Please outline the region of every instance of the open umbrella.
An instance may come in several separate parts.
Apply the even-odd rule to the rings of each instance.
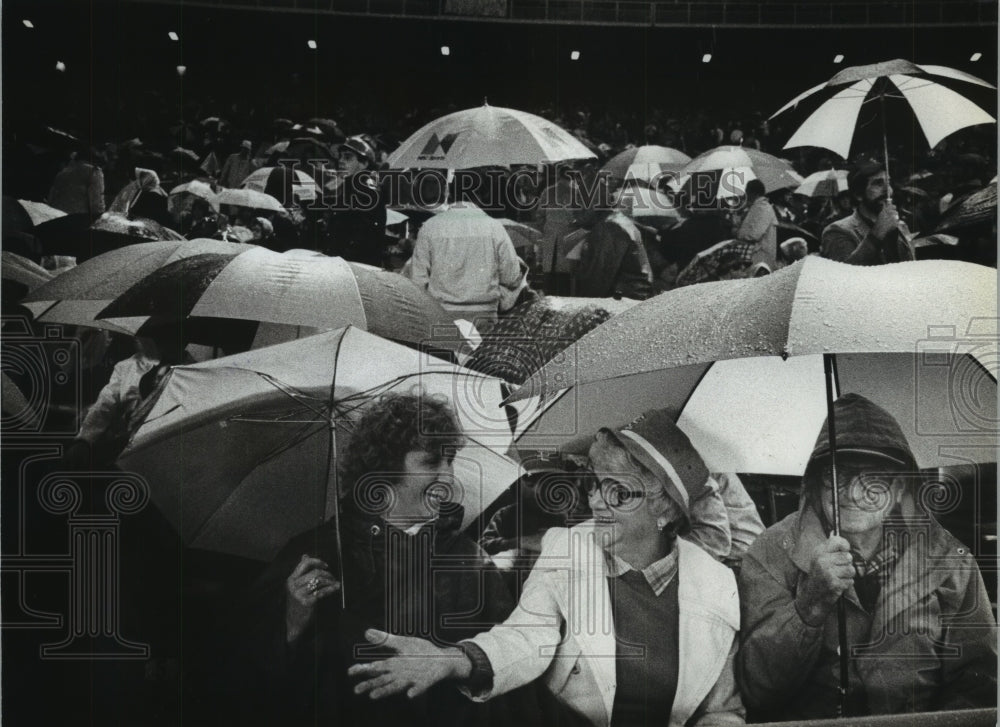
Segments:
[[[527,224],[517,222],[508,218],[498,218],[511,239],[515,249],[520,250],[532,247],[539,242],[542,236],[541,232]]]
[[[817,197],[824,198],[834,197],[842,192],[846,192],[848,188],[847,180],[848,170],[829,169],[816,172],[807,176],[799,186],[794,189],[794,193],[813,198]]]
[[[991,219],[995,220],[997,213],[997,194],[998,186],[996,180],[982,189],[970,195],[950,209],[937,228],[938,231],[952,230],[987,221]]]
[[[842,392],[862,393],[897,417],[922,467],[995,460],[997,343],[996,326],[996,270],[952,261],[920,261],[867,269],[810,257],[765,278],[711,283],[679,289],[651,298],[603,324],[551,362],[512,395],[514,400],[538,398],[542,403],[534,419],[522,408],[522,431],[545,424],[538,436],[555,425],[579,434],[586,430],[578,399],[560,407],[561,392],[572,386],[583,397],[600,381],[599,397],[615,396],[619,414],[630,382],[644,409],[669,397],[681,413],[678,421],[713,470],[802,474],[823,419],[830,416],[833,400]],[[841,655],[846,659],[846,631],[841,618]],[[836,500],[833,513],[834,534],[840,532]],[[846,661],[842,663],[842,696],[846,687]],[[600,411],[604,418],[616,412],[611,408]]]
[[[31,291],[53,279],[53,273],[27,258],[4,249],[0,254],[0,274],[4,282],[15,283],[27,291]]]
[[[198,180],[193,180],[176,186],[169,191],[168,210],[171,214],[177,215],[189,208],[194,198],[199,198],[208,202],[212,209],[218,212],[219,205],[216,193],[208,183]]]
[[[283,212],[284,208],[278,200],[269,194],[251,189],[224,189],[217,195],[217,202],[221,205],[229,205],[269,211]]]
[[[311,201],[315,199],[318,193],[318,186],[315,180],[308,174],[300,169],[295,169],[292,191],[295,198],[306,201]],[[263,167],[251,173],[240,185],[243,188],[260,192],[264,192],[271,174],[277,168],[281,174],[280,167]]]
[[[813,146],[828,149],[846,159],[854,152],[882,148],[887,170],[889,160],[887,138],[890,129],[903,134],[918,125],[927,144],[933,149],[944,137],[969,126],[995,122],[995,118],[956,89],[960,88],[967,93],[985,89],[997,90],[991,84],[964,72],[941,66],[917,64],[898,59],[891,61],[842,69],[827,82],[803,92],[772,115],[771,119],[785,114],[803,120],[783,148]],[[996,102],[994,92],[987,106],[994,107]]]
[[[415,168],[460,169],[521,164],[535,164],[596,157],[576,137],[546,119],[522,111],[485,105],[449,114],[426,125],[406,139],[388,158],[389,167],[398,169]]]
[[[134,334],[146,320],[145,316],[129,319],[96,320],[95,316],[116,298],[153,271],[176,260],[202,253],[234,254],[249,249],[249,246],[209,239],[197,239],[189,241],[160,241],[130,245],[94,257],[74,267],[31,292],[22,303],[42,322],[105,328]]]
[[[247,339],[242,348],[261,347],[349,325],[389,338],[416,344],[437,342],[445,348],[459,348],[464,340],[443,308],[404,276],[307,251],[295,250],[283,253],[252,247],[235,255],[212,253],[198,254],[164,265],[129,288],[98,314],[98,318],[152,317],[155,322],[184,321],[193,342],[215,344],[213,337],[232,330],[234,321],[248,321],[271,325],[246,326]]]
[[[640,186],[629,186],[621,190],[617,199],[617,206],[624,214],[637,221],[659,229],[675,226],[681,222],[683,218],[677,204],[669,197],[660,191]]]
[[[351,327],[267,348],[172,370],[147,416],[119,460],[122,467],[148,478],[152,498],[188,546],[269,560],[289,538],[337,514],[336,459],[353,422],[371,398],[390,391],[410,392],[418,386],[427,394],[444,396],[451,402],[468,443],[455,456],[456,479],[460,487],[453,495],[464,507],[466,526],[518,477],[518,466],[502,455],[511,442],[510,430],[500,407],[500,382]]]
[[[751,266],[753,255],[758,249],[758,244],[751,242],[732,239],[722,241],[696,254],[689,264],[677,275],[676,286],[680,287],[705,282],[719,280],[720,266],[728,260],[737,262],[743,267]]]
[[[30,222],[31,227],[37,227],[53,220],[66,216],[66,213],[62,211],[44,203],[18,199],[16,202],[24,211]]]
[[[794,171],[789,163],[774,156],[754,149],[735,146],[721,146],[700,154],[683,167],[681,175],[672,186],[683,191],[694,207],[715,206],[716,200],[739,197],[745,193],[746,183],[753,179],[758,179],[763,183],[767,194],[780,189],[797,187],[805,180]]]
[[[645,145],[626,149],[613,157],[602,167],[602,171],[616,179],[641,181],[647,184],[669,172],[677,172],[686,164],[691,161],[690,157],[682,152],[668,147],[653,145]]]

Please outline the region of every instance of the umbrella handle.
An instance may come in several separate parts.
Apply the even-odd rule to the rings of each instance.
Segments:
[[[830,453],[830,465],[832,488],[831,495],[833,523],[833,535],[840,536],[840,514],[836,460],[836,425],[834,403],[839,384],[834,354],[823,354],[828,416],[827,418]],[[842,594],[837,603],[839,675],[837,717],[847,716],[846,711],[849,680],[849,669],[846,622],[846,603]]]

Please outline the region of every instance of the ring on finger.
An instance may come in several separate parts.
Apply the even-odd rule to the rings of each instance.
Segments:
[[[309,593],[315,593],[319,590],[320,586],[320,579],[317,577],[313,577],[307,582],[306,587]]]

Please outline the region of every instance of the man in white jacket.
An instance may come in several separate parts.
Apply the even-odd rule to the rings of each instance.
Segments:
[[[489,216],[471,202],[459,202],[429,219],[422,227],[418,235],[411,261],[411,279],[442,304],[444,308],[475,323],[481,332],[486,332],[496,319],[502,287],[513,288],[520,282],[521,270],[512,242],[502,224]]]

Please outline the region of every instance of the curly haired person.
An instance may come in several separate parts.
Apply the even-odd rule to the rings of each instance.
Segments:
[[[245,676],[235,708],[241,724],[485,725],[523,721],[539,707],[527,691],[495,709],[469,703],[453,690],[441,689],[416,701],[400,699],[376,702],[354,694],[346,670],[357,658],[367,658],[365,632],[369,627],[454,645],[505,618],[515,604],[498,572],[472,538],[459,531],[464,511],[447,497],[453,486],[453,459],[465,440],[448,402],[416,392],[384,395],[368,406],[351,430],[348,446],[339,453],[340,534],[333,519],[293,538],[264,572],[245,601],[246,619],[240,626],[242,645],[238,668]]]

